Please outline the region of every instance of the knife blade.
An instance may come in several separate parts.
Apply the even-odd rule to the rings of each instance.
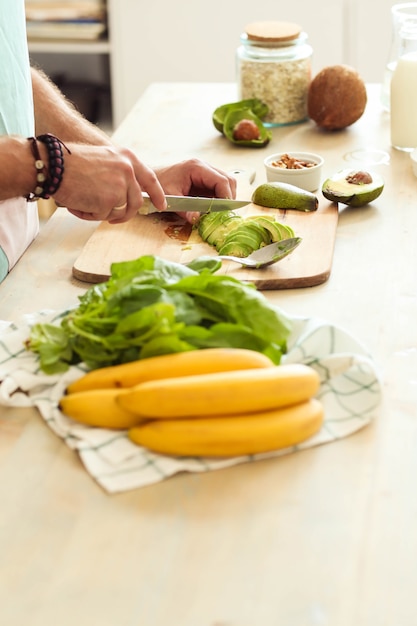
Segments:
[[[145,215],[154,213],[175,212],[189,212],[187,211],[202,213],[224,211],[238,209],[250,204],[251,200],[238,200],[219,198],[212,198],[188,196],[178,196],[166,195],[167,207],[165,211],[159,211],[152,203],[147,194],[143,193],[144,202],[138,210],[138,214]]]

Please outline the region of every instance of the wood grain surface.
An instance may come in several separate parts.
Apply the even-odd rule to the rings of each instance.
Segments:
[[[317,152],[326,159],[322,175],[326,177],[365,156],[380,162],[371,166],[385,178],[384,192],[373,204],[359,209],[339,208],[336,242],[330,279],[317,287],[264,292],[268,300],[292,316],[324,319],[345,329],[368,349],[383,376],[383,402],[375,422],[353,436],[281,457],[205,473],[184,473],[147,487],[109,496],[90,478],[75,450],[51,430],[34,407],[0,407],[0,626],[416,626],[417,550],[417,277],[417,180],[413,175],[409,154],[390,148],[390,117],[380,106],[380,84],[368,87],[369,102],[364,117],[343,132],[327,134],[308,123],[274,129],[268,154],[288,149]],[[240,150],[213,132],[210,115],[215,106],[235,99],[235,84],[160,84],[149,89],[117,132],[117,143],[132,146],[146,163],[169,163],[195,154],[222,167],[255,167],[259,184],[264,176],[263,152]],[[23,314],[45,309],[62,311],[76,305],[89,286],[72,277],[72,268],[98,224],[78,219],[60,206],[0,287],[1,320],[18,321]],[[324,254],[317,230],[316,255]],[[317,216],[298,216],[306,225]]]
[[[138,215],[127,223],[112,225],[105,222],[100,224],[91,236],[73,265],[73,276],[79,280],[91,283],[103,282],[109,277],[112,263],[131,260],[147,254],[156,255],[168,260],[185,264],[198,257],[205,255],[216,256],[217,252],[213,247],[203,242],[196,229],[174,213]],[[326,281],[330,275],[338,220],[338,206],[321,198],[318,210],[313,212],[304,212],[296,210],[278,210],[261,207],[251,203],[238,211],[241,216],[258,215],[274,215],[277,220],[292,227],[296,235],[302,238],[300,246],[290,255],[278,263],[263,269],[248,269],[229,261],[224,261],[220,272],[233,276],[241,280],[250,280],[261,290],[284,289],[315,286]],[[244,174],[238,174],[238,198],[250,198],[253,190]]]

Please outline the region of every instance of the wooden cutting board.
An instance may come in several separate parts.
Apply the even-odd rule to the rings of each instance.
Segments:
[[[73,266],[73,275],[79,280],[90,283],[97,283],[107,280],[110,275],[110,267],[113,262],[132,260],[143,255],[156,255],[168,260],[185,264],[197,257],[204,255],[217,256],[215,249],[202,241],[196,229],[174,214],[166,214],[138,215],[127,223],[111,225],[106,222],[101,223],[90,237]],[[224,261],[220,272],[253,283],[261,290],[285,289],[315,286],[324,282],[330,277],[338,218],[338,209],[336,204],[320,200],[318,211],[306,213],[294,210],[274,210],[252,204],[238,210],[242,216],[266,214],[276,216],[277,220],[292,227],[296,235],[302,237],[302,242],[294,252],[277,264],[258,270],[244,268],[234,262]],[[239,181],[237,198],[251,197],[252,190]]]

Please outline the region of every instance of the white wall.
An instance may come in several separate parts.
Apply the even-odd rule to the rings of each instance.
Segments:
[[[235,80],[235,53],[241,33],[248,22],[262,20],[297,21],[309,35],[309,41],[313,48],[313,74],[326,65],[346,63],[355,67],[367,82],[381,82],[391,42],[391,21],[390,10],[393,0],[279,0],[136,0],[107,0],[109,9],[110,35],[112,50],[110,61],[114,124],[118,125],[150,83],[165,81],[231,82]],[[92,60],[80,55],[66,57],[72,78],[78,71],[81,78],[85,78],[86,70],[92,66]],[[61,56],[42,55],[42,65],[46,71],[58,71]],[[91,77],[96,80],[101,67],[96,64]]]
[[[346,54],[346,61],[357,69],[367,82],[382,82],[384,70],[390,49],[392,36],[391,21],[391,7],[396,4],[395,0],[345,0],[347,17]]]
[[[118,123],[150,83],[162,81],[210,81],[219,82],[235,80],[235,52],[241,33],[248,22],[260,20],[281,20],[298,22],[309,35],[309,40],[314,49],[313,66],[314,73],[326,65],[347,63],[355,67],[367,82],[381,82],[390,45],[391,33],[390,0],[267,0],[154,0],[145,4],[137,0],[108,0],[111,13],[112,34],[114,46],[114,62],[118,75]]]
[[[129,68],[129,76],[121,86],[123,100],[131,105],[151,82],[168,81],[197,81],[226,82],[235,80],[235,53],[241,34],[246,24],[252,21],[273,19],[298,22],[309,35],[310,42],[314,49],[313,67],[319,67],[329,63],[340,63],[343,59],[343,36],[344,10],[341,6],[342,0],[292,0],[286,3],[279,0],[156,0],[146,4],[146,8],[137,0],[110,0],[113,27],[112,34],[118,68]]]

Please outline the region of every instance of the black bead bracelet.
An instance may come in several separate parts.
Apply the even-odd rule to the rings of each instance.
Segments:
[[[35,157],[35,165],[37,172],[37,185],[34,192],[25,197],[29,202],[40,198],[44,199],[48,199],[55,194],[58,190],[63,178],[64,168],[64,157],[62,147],[65,147],[69,155],[71,152],[63,142],[52,134],[48,133],[33,137],[28,138],[31,143],[32,151]],[[45,165],[40,157],[37,141],[44,143],[47,149],[48,158],[47,177],[45,174]]]
[[[63,145],[70,155],[70,151],[60,139],[51,134],[47,133],[36,137],[37,140],[45,144],[48,152],[48,170],[49,174],[43,189],[42,198],[47,199],[52,196],[57,192],[62,181],[64,170],[64,159],[62,147]]]

